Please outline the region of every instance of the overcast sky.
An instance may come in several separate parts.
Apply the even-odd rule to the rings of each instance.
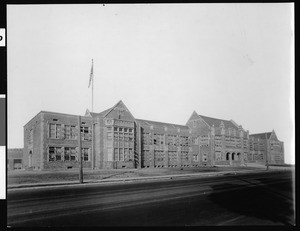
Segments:
[[[8,81],[8,148],[23,148],[23,126],[34,116],[42,110],[79,115],[83,115],[87,108],[91,109],[91,88],[88,88],[91,59],[94,59],[94,111],[99,112],[111,107],[122,99],[135,118],[180,124],[185,124],[194,110],[199,114],[227,120],[232,119],[251,133],[269,132],[274,129],[279,139],[285,142],[286,163],[294,163],[294,26],[293,5],[288,3],[261,4],[175,4],[77,5],[9,5],[7,15]]]

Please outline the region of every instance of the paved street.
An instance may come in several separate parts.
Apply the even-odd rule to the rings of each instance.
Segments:
[[[9,191],[7,196],[8,204],[8,225],[13,227],[20,226],[51,226],[55,227],[76,226],[178,226],[211,225],[290,225],[294,224],[292,176],[291,171],[270,172],[227,174],[223,176],[213,176],[205,178],[196,178],[176,179],[134,183],[100,184],[75,185],[71,186],[36,188]]]

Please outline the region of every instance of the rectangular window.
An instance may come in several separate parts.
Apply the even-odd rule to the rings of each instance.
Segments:
[[[154,141],[153,139],[154,145],[161,146],[159,145],[164,145],[164,136],[161,134],[154,134]]]
[[[65,125],[65,139],[70,139],[74,140],[77,139],[76,130],[76,126],[72,125]]]
[[[207,162],[208,160],[208,155],[204,153],[202,159],[203,157],[202,161],[203,159],[203,162]]]
[[[62,156],[61,149],[60,147],[56,147],[56,161],[61,161],[62,160]]]
[[[221,152],[217,151],[215,152],[216,158],[217,161],[221,161],[222,160],[222,156]]]
[[[145,145],[151,145],[152,143],[152,138],[150,134],[151,133],[143,133],[142,138],[142,143]]]
[[[124,161],[124,155],[123,148],[120,148],[119,151],[119,159],[120,161]]]
[[[193,161],[198,161],[198,155],[193,155]]]
[[[49,147],[49,161],[61,161],[62,159],[62,152],[61,147]]]
[[[180,136],[180,146],[184,147],[188,147],[189,145],[189,137],[185,136]]]
[[[90,129],[89,127],[85,127],[81,126],[81,140],[88,140],[86,141],[91,140],[90,133]]]
[[[55,148],[53,147],[49,147],[49,161],[55,161]]]
[[[65,139],[70,139],[71,135],[70,137],[70,132],[71,130],[70,125],[65,125]]]
[[[58,139],[60,134],[62,133],[62,131],[61,124],[49,124],[49,137],[54,139]]]
[[[129,160],[129,153],[128,148],[124,148],[124,156],[125,156],[124,160],[127,161]]]
[[[65,147],[64,155],[64,159],[65,161],[69,161],[70,159],[71,151],[69,147]]]
[[[33,143],[33,130],[32,128],[29,132],[29,134],[28,143],[31,144]]]
[[[77,157],[76,148],[70,148],[70,160],[72,161],[76,161],[77,158],[75,157]]]
[[[164,160],[164,156],[165,158],[164,152],[162,151],[155,150],[154,152],[155,162],[163,162]]]
[[[114,161],[119,161],[119,157],[118,148],[114,148]]]
[[[83,158],[83,161],[89,161],[89,148],[82,148],[81,151],[82,153],[81,154]]]
[[[181,157],[182,161],[188,161],[189,159],[188,152],[182,152],[181,150]]]
[[[132,148],[129,148],[129,161],[133,161],[134,159],[134,153]]]

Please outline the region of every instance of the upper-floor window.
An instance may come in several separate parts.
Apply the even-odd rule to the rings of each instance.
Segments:
[[[65,139],[73,139],[71,140],[77,139],[76,126],[74,125],[65,125]]]
[[[91,140],[91,135],[90,128],[85,126],[83,127],[82,125],[81,130],[81,140]]]
[[[30,129],[29,133],[28,142],[30,144],[34,143],[33,142],[33,129]]]
[[[154,134],[154,138],[153,141],[154,145],[159,145],[157,146],[164,145],[164,135],[160,134]]]
[[[49,124],[49,137],[52,138],[57,139],[59,138],[61,133],[62,133],[62,128],[61,124]]]

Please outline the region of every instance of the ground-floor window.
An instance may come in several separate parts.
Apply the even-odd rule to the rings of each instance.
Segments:
[[[61,161],[62,159],[62,151],[61,147],[49,147],[49,161]]]
[[[220,151],[217,151],[215,152],[216,156],[216,161],[221,161],[222,159],[222,155]]]
[[[124,161],[124,152],[123,148],[120,148],[119,151],[119,159],[120,161]]]
[[[89,148],[82,148],[82,151],[83,161],[89,161]]]
[[[173,163],[177,163],[177,151],[168,151],[168,154],[169,162]]]
[[[74,147],[65,147],[64,150],[65,148],[64,155],[64,160],[67,161],[75,161],[76,159],[76,148]]]
[[[142,153],[142,158],[141,156],[142,160],[143,161],[147,161],[148,162],[152,161],[152,155],[150,151],[148,150],[143,150]]]
[[[203,159],[202,158],[203,162],[207,162],[208,156],[205,152],[202,157]]]
[[[49,147],[48,151],[49,157],[48,161],[74,161],[78,160],[78,154],[76,148],[77,147],[55,147],[51,146],[53,147]],[[82,148],[81,151],[83,161],[90,161],[89,148]]]
[[[193,157],[193,161],[198,161],[198,155],[194,154]]]
[[[155,158],[155,162],[163,162],[165,157],[164,151],[161,151],[155,150],[154,154]]]

